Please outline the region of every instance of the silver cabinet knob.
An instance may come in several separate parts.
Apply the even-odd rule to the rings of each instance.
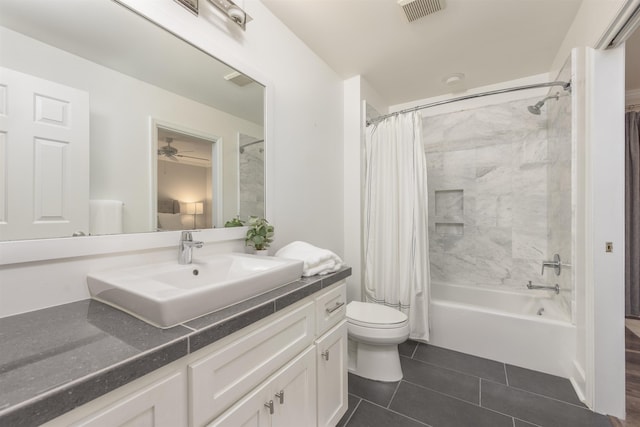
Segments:
[[[275,398],[276,396],[279,400],[279,403],[282,404],[284,404],[284,390],[279,391],[281,392],[275,394]]]
[[[271,400],[263,405],[270,410],[269,411],[270,415],[273,415],[274,413],[274,405],[273,400]]]
[[[321,353],[321,357],[327,361],[329,361],[329,350],[327,350]]]

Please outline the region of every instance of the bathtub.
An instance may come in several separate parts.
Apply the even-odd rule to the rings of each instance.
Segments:
[[[430,326],[431,331],[430,344],[522,367],[568,378],[572,375],[576,344],[576,332],[569,315],[562,310],[558,303],[556,293],[538,290],[506,291],[501,289],[431,283]]]

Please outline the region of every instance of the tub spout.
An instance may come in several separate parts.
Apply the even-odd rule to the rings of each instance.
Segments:
[[[552,290],[557,294],[561,293],[560,292],[560,288],[558,284],[556,284],[553,286],[551,286],[533,285],[531,281],[528,281],[528,284],[526,285],[527,289],[545,289]]]

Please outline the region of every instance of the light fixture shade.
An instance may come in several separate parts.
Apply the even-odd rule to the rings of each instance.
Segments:
[[[181,212],[184,214],[193,215],[199,214],[203,214],[204,212],[204,203],[202,202],[184,202],[183,204],[185,209]]]
[[[196,202],[195,204],[194,202],[195,208],[195,214],[203,214],[204,212],[204,203],[202,202]]]

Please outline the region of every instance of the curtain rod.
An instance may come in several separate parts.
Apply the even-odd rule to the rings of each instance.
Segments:
[[[541,83],[521,86],[484,92],[480,93],[467,95],[455,98],[435,102],[414,107],[376,117],[367,121],[366,126],[374,124],[387,118],[401,114],[420,110],[436,106],[485,96],[506,93],[523,90],[545,87],[561,86],[566,91],[571,91],[571,81],[567,82],[559,81],[553,81],[555,82]]]
[[[264,138],[263,140],[258,140],[247,143],[240,145],[239,144],[239,148],[243,148],[256,144],[264,142]]]

